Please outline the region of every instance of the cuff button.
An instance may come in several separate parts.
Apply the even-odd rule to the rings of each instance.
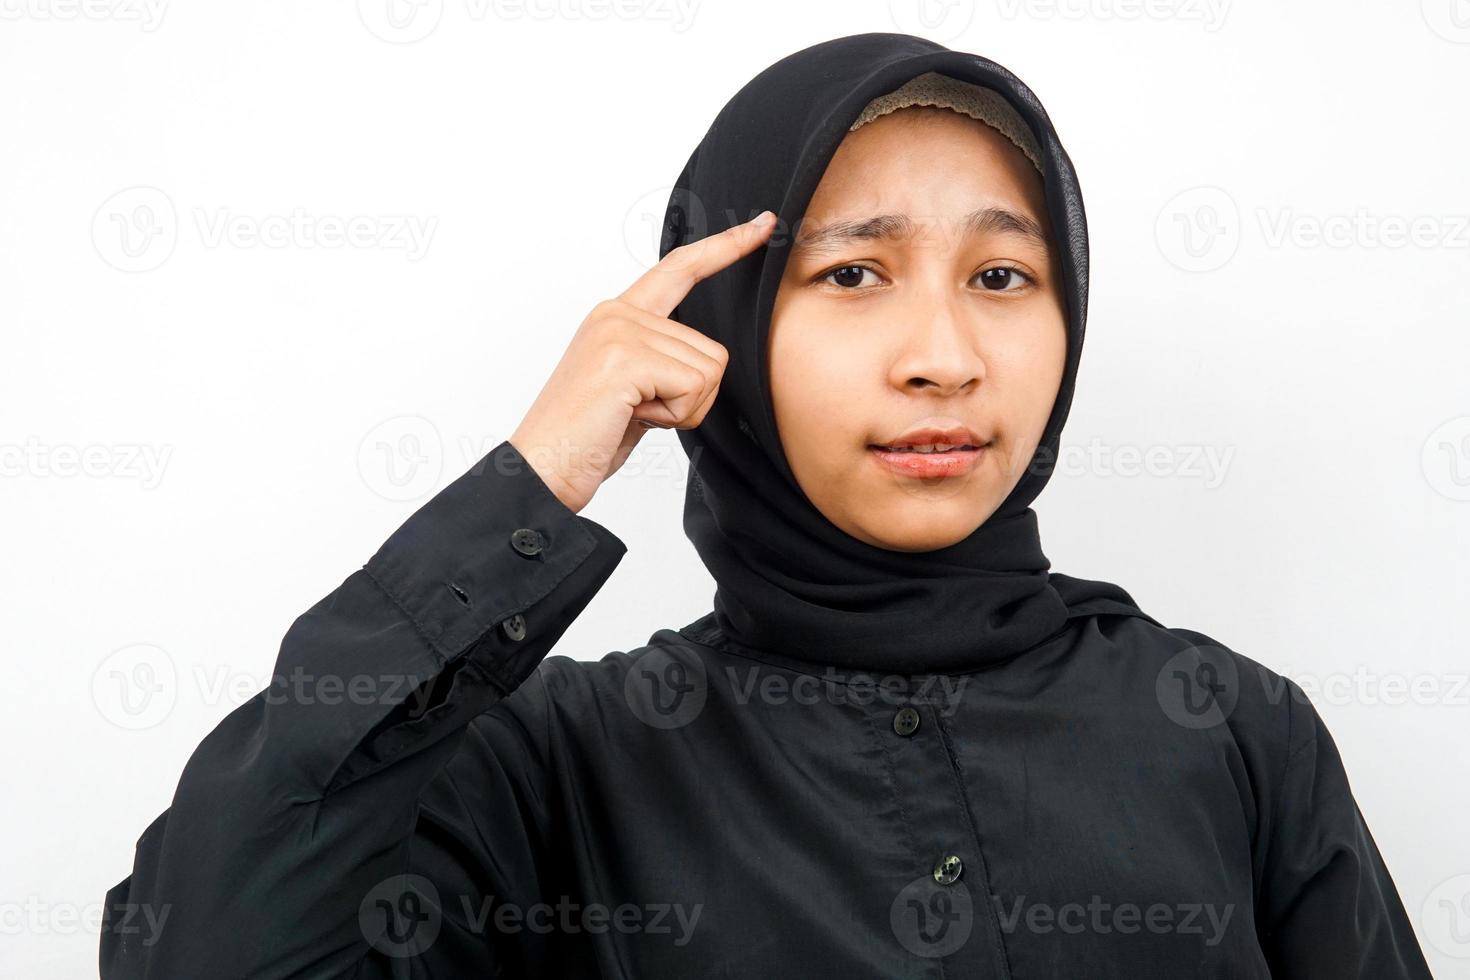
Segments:
[[[520,554],[528,557],[532,557],[540,554],[544,547],[544,539],[539,532],[531,528],[520,528],[513,532],[510,539],[512,547]]]
[[[526,623],[523,614],[518,613],[505,620],[500,624],[504,635],[511,640],[520,641],[526,637]]]

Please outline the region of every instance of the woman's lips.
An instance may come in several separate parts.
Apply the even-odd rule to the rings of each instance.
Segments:
[[[920,452],[902,449],[891,450],[878,446],[869,446],[869,451],[879,463],[897,475],[923,479],[933,479],[963,475],[971,471],[981,457],[990,448],[988,443],[978,447],[957,448],[944,451]]]

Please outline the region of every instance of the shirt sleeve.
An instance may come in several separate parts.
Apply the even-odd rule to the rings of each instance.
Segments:
[[[627,549],[615,534],[564,506],[507,440],[410,516],[357,571],[295,620],[283,637],[270,685],[224,718],[203,740],[185,765],[170,806],[137,839],[132,873],[106,893],[99,939],[102,980],[228,975],[249,978],[419,976],[422,939],[402,938],[395,923],[416,917],[422,896],[410,869],[431,869],[459,891],[474,870],[455,861],[468,852],[494,864],[497,840],[454,841],[470,823],[453,817],[453,785],[440,781],[434,811],[421,811],[420,798],[462,744],[472,720],[501,703],[525,681],[610,575]],[[506,731],[491,744],[503,769],[482,783],[513,795],[519,774],[536,767],[529,741]],[[445,938],[436,948],[476,975],[495,975],[489,945]],[[518,819],[505,826],[506,868],[529,867],[530,830]],[[513,816],[523,809],[508,801],[498,812]]]
[[[1369,978],[1373,980],[1433,979],[1393,881],[1354,797],[1339,752],[1321,716],[1297,684],[1288,681],[1290,704],[1288,748],[1272,820],[1258,918],[1262,947],[1274,977],[1288,980]]]

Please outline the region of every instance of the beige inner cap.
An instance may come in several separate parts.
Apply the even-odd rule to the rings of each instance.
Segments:
[[[933,106],[950,109],[985,123],[1005,135],[1027,156],[1040,173],[1042,169],[1039,148],[1030,129],[1009,102],[996,91],[934,72],[927,72],[912,79],[896,90],[873,99],[862,111],[848,130],[853,131],[879,117],[909,106]]]

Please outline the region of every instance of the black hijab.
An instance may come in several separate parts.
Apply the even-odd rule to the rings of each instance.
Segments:
[[[1010,658],[1064,631],[1070,618],[1103,612],[1143,616],[1123,588],[1049,572],[1032,503],[1050,477],[1075,385],[1086,317],[1088,253],[1085,213],[1075,171],[1040,102],[1016,76],[992,61],[907,34],[869,33],[828,40],[787,56],[756,75],[722,109],[680,173],[666,210],[659,255],[752,218],[763,209],[775,210],[779,221],[767,245],[695,286],[670,316],[718,340],[731,354],[718,396],[699,427],[677,431],[691,464],[685,499],[684,528],[716,582],[714,621],[731,640],[779,656],[851,669],[905,673],[965,671]],[[1059,393],[1040,444],[1015,488],[992,516],[967,538],[946,548],[920,553],[892,551],[859,541],[830,522],[801,491],[781,447],[764,367],[772,309],[793,235],[833,153],[866,103],[929,70],[996,90],[1020,113],[1041,147],[1046,202],[1060,254],[1069,346]]]

